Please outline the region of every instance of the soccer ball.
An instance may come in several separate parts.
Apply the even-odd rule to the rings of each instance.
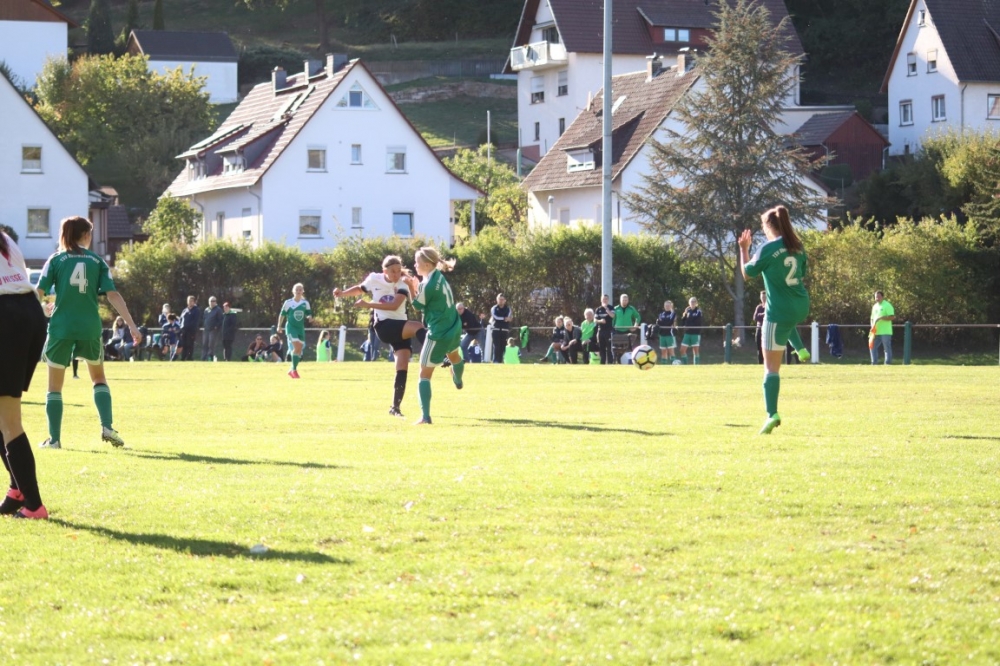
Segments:
[[[647,345],[640,345],[632,350],[631,356],[633,364],[640,370],[648,370],[655,366],[657,362],[657,355],[654,349]]]

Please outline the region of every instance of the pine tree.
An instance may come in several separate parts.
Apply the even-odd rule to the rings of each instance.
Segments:
[[[744,228],[760,232],[759,214],[775,204],[782,203],[799,219],[816,219],[831,202],[812,193],[802,180],[805,174],[817,166],[801,148],[788,148],[788,139],[773,131],[794,81],[789,75],[801,61],[785,49],[784,24],[775,28],[768,10],[756,0],[716,0],[716,24],[708,48],[695,62],[702,78],[672,113],[688,131],[665,130],[650,141],[650,172],[637,190],[622,197],[648,230],[671,237],[681,252],[713,261],[734,302],[734,321],[738,327],[744,323],[744,280],[738,264],[736,239]]]
[[[163,0],[156,0],[154,5],[153,24],[153,30],[165,30],[165,25],[163,4]]]
[[[126,20],[126,24],[124,29],[126,37],[127,38],[131,31],[138,27],[139,15],[139,11],[138,0],[129,0],[128,4]]]
[[[86,22],[88,52],[93,55],[100,55],[113,53],[115,48],[115,40],[111,22],[108,0],[92,0]]]

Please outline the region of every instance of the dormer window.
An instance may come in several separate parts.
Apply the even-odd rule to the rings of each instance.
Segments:
[[[595,156],[593,150],[588,148],[586,149],[572,150],[567,153],[567,173],[572,173],[582,171],[594,170],[595,166]]]
[[[188,161],[188,174],[189,180],[193,180],[205,177],[204,168],[204,163],[196,158]]]
[[[226,155],[224,158],[223,173],[226,174],[243,172],[245,164],[243,155],[238,153]]]
[[[664,28],[664,42],[690,43],[690,29],[670,28]]]

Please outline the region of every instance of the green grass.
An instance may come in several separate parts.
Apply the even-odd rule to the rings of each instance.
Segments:
[[[401,421],[386,416],[393,366],[383,363],[303,364],[301,381],[291,381],[280,365],[119,363],[107,366],[124,451],[101,445],[88,381],[66,382],[63,451],[35,451],[49,523],[3,521],[0,651],[8,664],[177,663],[191,664],[443,663],[997,663],[996,624],[999,599],[998,368],[795,366],[783,371],[782,426],[769,438],[754,435],[763,420],[759,369],[747,366],[662,366],[644,374],[624,366],[470,366],[460,393],[440,370],[434,380],[434,426],[419,428],[414,365]],[[45,380],[41,369],[24,401],[26,428],[36,444],[45,436]],[[254,557],[248,548],[263,543],[270,552]]]
[[[481,98],[462,96],[450,100],[400,105],[402,111],[433,148],[449,147],[456,144],[460,146],[475,146],[485,142],[487,111],[491,111],[492,137],[495,143],[517,142],[517,99]]]

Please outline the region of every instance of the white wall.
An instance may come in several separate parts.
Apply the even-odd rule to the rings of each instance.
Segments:
[[[218,104],[237,102],[238,94],[237,63],[217,62],[208,62],[198,63],[190,62],[150,60],[149,64],[150,70],[163,74],[181,67],[183,72],[186,76],[193,67],[195,76],[206,77],[205,89],[210,95],[210,103]]]
[[[0,223],[11,226],[20,237],[18,243],[26,259],[35,262],[42,261],[57,250],[59,223],[63,218],[74,215],[88,216],[88,176],[4,77],[0,77],[0,154]],[[49,208],[49,234],[27,236],[28,208]],[[22,146],[41,146],[41,173],[22,173]]]
[[[35,85],[37,77],[41,72],[46,61],[50,57],[67,58],[68,25],[63,22],[0,21],[0,59],[6,62],[17,77],[21,79],[26,86],[31,87]]]

